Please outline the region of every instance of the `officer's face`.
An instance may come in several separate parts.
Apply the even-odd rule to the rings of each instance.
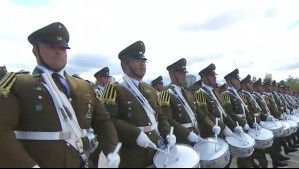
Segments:
[[[210,85],[214,87],[216,87],[216,83],[217,85],[216,80],[216,75],[209,75],[207,78],[209,79],[209,83],[212,83]]]
[[[44,62],[52,69],[56,71],[58,71],[62,70],[65,66],[67,62],[67,55],[66,48],[56,44],[40,43],[39,44],[39,48],[41,56]]]
[[[125,73],[131,77],[132,77],[138,80],[141,80],[144,76],[146,72],[146,66],[147,60],[141,59],[128,59],[126,63],[126,65],[124,71]]]
[[[240,81],[241,80],[233,78],[232,77],[231,82],[234,88],[239,89],[240,89],[241,86]]]

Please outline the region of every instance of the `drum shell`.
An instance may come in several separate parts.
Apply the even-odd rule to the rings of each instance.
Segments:
[[[225,139],[229,145],[229,150],[231,155],[235,157],[241,158],[245,158],[251,156],[254,150],[255,144],[255,140],[249,135],[245,133],[243,133],[244,140],[246,140],[248,144],[245,143],[237,139],[233,136],[227,137]],[[233,132],[235,136],[241,139],[241,137],[239,133],[235,132]],[[245,144],[247,145],[244,145]]]
[[[255,139],[255,148],[262,149],[268,148],[272,146],[274,139],[274,135],[272,131],[267,129],[261,128],[263,129],[261,129],[257,131],[258,135],[257,136],[256,131],[257,130],[253,129],[248,132],[249,135]]]
[[[273,121],[264,121],[264,125],[261,126],[273,132],[274,137],[280,137],[282,135],[284,127],[282,123],[280,121],[276,121],[272,122]]]
[[[205,138],[206,142],[200,142],[194,145],[194,149],[198,151],[201,154],[200,165],[203,168],[223,168],[229,163],[230,157],[229,146],[227,143],[227,142],[220,138],[217,138],[217,148],[215,153],[215,144],[211,142],[216,142],[216,139],[213,137],[207,137],[209,138]]]
[[[164,166],[166,159],[166,154],[165,154],[162,152],[157,151],[153,159],[154,166],[157,168],[200,168],[200,163],[199,165],[200,159],[200,155],[198,151],[197,151],[192,147],[186,144],[176,144],[177,152],[178,153],[174,156],[177,156],[179,160],[170,164],[168,163],[166,167]],[[167,148],[165,147],[161,149],[167,152]]]
[[[283,133],[279,136],[281,137],[285,137],[290,136],[293,132],[291,124],[285,121],[281,121],[284,127],[283,128]]]

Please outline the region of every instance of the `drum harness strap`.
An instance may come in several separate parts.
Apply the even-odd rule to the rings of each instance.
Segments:
[[[197,130],[197,121],[194,113],[185,99],[180,90],[179,87],[173,84],[171,84],[171,86],[173,89],[174,90],[170,89],[172,88],[168,89],[168,91],[176,96],[184,107],[191,121],[191,125],[190,123],[185,124],[181,124],[186,128],[195,127]]]
[[[220,117],[223,122],[223,116],[226,117],[227,117],[227,115],[225,111],[222,107],[222,106],[219,101],[217,97],[215,95],[212,90],[210,90],[205,86],[207,85],[203,85],[202,89],[201,87],[200,90],[201,91],[209,95],[209,93],[212,97],[214,101],[215,100],[217,104],[217,107],[220,113],[221,117]]]
[[[246,95],[253,101],[255,106],[258,110],[260,112],[255,112],[254,116],[255,114],[255,116],[259,116],[259,115],[262,110],[252,95],[249,91],[243,90],[242,89],[242,94],[243,92],[245,96]]]
[[[89,168],[88,159],[88,154],[84,151],[83,147],[83,143],[81,138],[87,136],[87,130],[82,130],[79,125],[76,117],[75,113],[71,104],[63,92],[60,91],[54,82],[49,72],[44,67],[40,67],[43,71],[42,77],[45,81],[44,85],[48,90],[52,97],[59,117],[62,128],[62,132],[35,132],[19,131],[15,131],[17,138],[19,139],[36,140],[34,139],[43,140],[64,140],[74,147],[78,151],[80,156],[82,159],[84,168]]]
[[[151,106],[146,98],[145,98],[134,84],[130,78],[129,78],[125,73],[123,77],[124,81],[120,84],[123,86],[133,94],[137,99],[145,111],[147,115],[150,120],[152,125],[151,126],[147,126],[139,127],[138,128],[144,132],[149,132],[154,130],[158,133],[159,133],[158,128],[158,124],[155,117],[156,112],[154,110]]]

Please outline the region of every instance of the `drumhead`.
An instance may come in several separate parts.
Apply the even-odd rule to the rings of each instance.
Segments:
[[[178,158],[176,159],[168,156],[168,162],[166,166],[165,167],[166,157],[167,156],[165,153],[157,151],[153,159],[153,164],[154,162],[155,167],[160,168],[194,168],[199,167],[200,156],[199,153],[195,149],[188,145],[184,144],[176,144],[175,146],[176,150],[176,154],[172,154]],[[167,151],[167,148],[162,148],[162,150]]]
[[[206,142],[201,142],[194,145],[194,149],[198,151],[201,155],[201,161],[209,161],[217,159],[222,156],[228,151],[229,151],[229,147],[228,145],[223,139],[219,138],[217,140],[213,137],[208,137],[210,138],[205,138]],[[215,150],[215,143],[217,143],[216,148]]]
[[[248,132],[249,135],[257,140],[268,140],[273,138],[274,137],[273,132],[267,129],[261,128],[263,129],[258,130],[256,134],[256,131],[257,130],[253,129]]]
[[[245,133],[242,134],[243,136],[243,140],[246,142],[241,141],[242,139],[242,138],[241,133],[237,132],[233,132],[234,134],[237,138],[236,138],[233,136],[227,137],[225,138],[228,143],[229,144],[235,147],[242,148],[250,148],[254,146],[255,144],[255,140],[249,135]]]

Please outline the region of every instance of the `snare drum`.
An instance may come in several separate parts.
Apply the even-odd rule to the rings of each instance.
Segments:
[[[281,122],[277,120],[273,121],[264,121],[264,125],[263,123],[262,127],[272,131],[275,138],[276,137],[280,137],[280,136],[283,132],[284,127],[282,123],[283,122]]]
[[[156,168],[198,168],[200,167],[199,162],[200,162],[200,158],[199,151],[198,153],[195,149],[188,145],[184,144],[176,144],[175,147],[171,148],[172,149],[176,149],[173,154],[173,155],[177,157],[177,159],[173,159],[175,158],[173,157],[168,156],[168,161],[166,165],[166,162],[165,164],[167,155],[164,153],[159,151],[158,150],[154,156],[153,161],[153,162]],[[167,151],[167,148],[162,148],[162,150]]]
[[[291,125],[291,134],[295,133],[297,130],[297,123],[294,121],[287,119],[289,120],[281,120],[288,123]]]
[[[249,135],[245,133],[233,132],[233,136],[227,137],[225,138],[227,142],[229,145],[229,150],[232,156],[233,155],[234,157],[245,158],[251,156],[254,150],[255,144],[255,140]]]
[[[256,131],[255,129],[251,129],[248,133],[249,135],[255,139],[255,148],[262,149],[268,148],[272,146],[274,139],[274,137],[273,132],[267,129],[261,128],[261,129]]]
[[[194,149],[198,151],[201,154],[200,165],[203,168],[223,168],[229,163],[230,157],[229,148],[228,144],[223,140],[224,139],[218,138],[216,142],[216,139],[212,137],[211,137],[204,139],[207,141],[203,141],[198,143],[194,145]],[[217,143],[216,145],[215,147],[215,143]]]
[[[283,131],[281,135],[279,136],[282,137],[286,137],[291,135],[292,133],[292,129],[291,124],[286,121],[282,120],[281,122],[283,125]]]

